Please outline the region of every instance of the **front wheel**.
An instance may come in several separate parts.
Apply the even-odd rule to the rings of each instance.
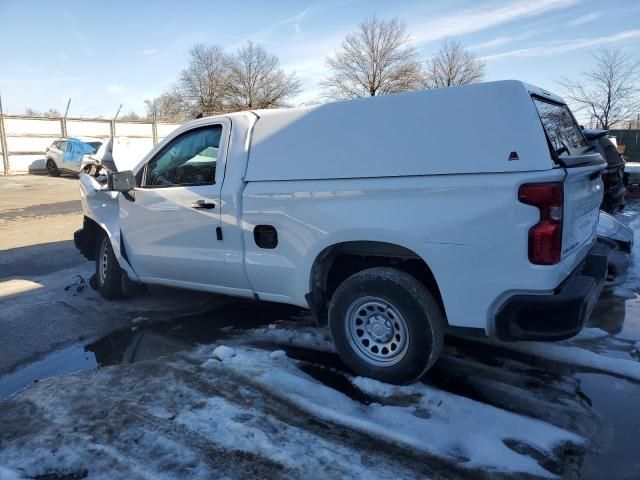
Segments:
[[[97,290],[106,299],[118,299],[123,297],[122,278],[123,272],[118,263],[107,235],[103,234],[99,239],[97,244],[96,261],[96,270],[95,274]]]
[[[430,368],[439,356],[443,345],[445,321],[440,308],[434,297],[415,277],[394,268],[378,267],[364,270],[346,279],[335,292],[329,305],[329,324],[332,336],[340,357],[355,373],[389,383],[404,384],[417,380]]]
[[[46,163],[46,166],[48,174],[52,177],[58,177],[60,174],[59,169],[58,169],[56,164],[55,163],[52,159],[48,159]]]

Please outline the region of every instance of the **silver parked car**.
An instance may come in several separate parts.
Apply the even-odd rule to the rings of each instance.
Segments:
[[[80,174],[82,168],[85,155],[89,155],[97,152],[100,147],[105,143],[104,139],[88,137],[69,137],[55,140],[47,149],[45,155],[46,167],[50,176],[58,176],[62,173]]]

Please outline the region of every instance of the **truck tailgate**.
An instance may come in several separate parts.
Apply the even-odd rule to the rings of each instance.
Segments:
[[[563,246],[562,257],[564,258],[586,243],[590,243],[593,239],[598,221],[599,209],[603,196],[603,185],[600,173],[602,165],[566,168],[566,175],[564,186],[564,203]]]

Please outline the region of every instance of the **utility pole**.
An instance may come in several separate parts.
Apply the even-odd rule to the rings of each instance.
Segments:
[[[2,98],[0,94],[0,149],[2,150],[3,162],[3,171],[6,176],[9,172],[9,159],[7,143],[6,138],[6,133],[4,119],[4,115],[2,103]]]

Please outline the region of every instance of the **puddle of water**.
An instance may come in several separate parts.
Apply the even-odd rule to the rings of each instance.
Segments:
[[[637,441],[640,430],[640,416],[638,412],[638,403],[640,399],[640,385],[621,379],[614,378],[603,374],[581,373],[575,375],[581,382],[581,389],[590,399],[595,410],[607,420],[612,428],[613,434],[611,444],[607,446],[605,451],[599,454],[589,453],[585,456],[581,472],[581,478],[585,480],[595,480],[604,478],[621,479],[640,479],[640,458]]]
[[[224,304],[208,312],[180,317],[167,322],[142,324],[114,332],[88,344],[75,344],[53,352],[10,373],[0,376],[0,400],[28,387],[33,383],[46,378],[95,369],[106,366],[124,363],[132,363],[149,360],[191,348],[199,344],[210,344],[235,333],[224,328],[230,326],[244,329],[264,326],[300,313],[300,309],[284,305],[241,300]]]
[[[83,345],[73,345],[52,353],[39,360],[32,363],[14,372],[0,377],[0,399],[4,398],[27,387],[36,381],[53,376],[57,376],[84,371],[92,370],[98,367],[98,363],[93,352],[86,351]]]

